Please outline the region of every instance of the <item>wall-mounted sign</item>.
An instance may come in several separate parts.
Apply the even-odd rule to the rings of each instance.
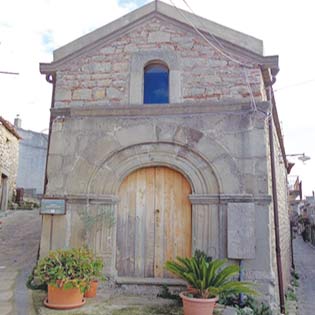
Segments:
[[[66,211],[66,207],[65,200],[63,199],[57,199],[51,198],[53,199],[46,198],[41,200],[41,204],[40,213],[41,214],[65,215]]]

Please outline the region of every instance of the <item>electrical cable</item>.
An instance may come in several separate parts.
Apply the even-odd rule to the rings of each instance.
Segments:
[[[253,111],[257,111],[257,108],[255,100],[253,93],[253,91],[250,85],[250,82],[248,76],[247,69],[243,67],[242,68],[244,73],[245,79],[249,92],[251,101],[251,105],[253,109]]]
[[[249,65],[242,62],[232,57],[227,53],[224,51],[224,47],[220,42],[212,33],[208,32],[208,33],[211,37],[222,49],[219,48],[215,45],[201,32],[199,30],[189,18],[185,15],[183,11],[178,8],[173,1],[174,0],[169,0],[170,2],[177,11],[188,23],[208,44],[222,55],[227,58],[231,61],[239,65],[242,69],[244,74],[246,85],[248,89],[250,97],[251,106],[253,112],[257,112],[258,111],[262,113],[269,118],[270,113],[266,113],[263,111],[258,109],[256,103],[250,83],[248,76],[247,69],[251,69],[256,68],[254,64]],[[186,0],[182,0],[184,3],[193,14],[196,15]],[[201,19],[201,23],[204,27],[206,29],[205,25],[203,23]]]
[[[274,90],[274,92],[276,92],[280,91],[284,89],[300,86],[301,86],[315,82],[315,79],[311,79],[309,80],[308,80],[300,82],[295,83],[290,85],[284,86]]]
[[[194,24],[184,13],[184,12],[177,7],[173,1],[174,0],[169,0],[170,2],[177,11],[186,21],[210,46],[216,50],[222,55],[229,59],[231,61],[239,65],[252,69],[256,65],[252,64],[246,64],[234,58],[212,43]],[[217,43],[218,41],[212,33],[208,32],[208,33],[213,39],[214,37]],[[224,48],[222,44],[218,44],[223,48]],[[187,2],[183,0],[186,5],[187,5]],[[188,8],[190,8],[189,5]]]

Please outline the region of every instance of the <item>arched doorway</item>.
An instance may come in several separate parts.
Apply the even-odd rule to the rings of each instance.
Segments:
[[[137,170],[126,177],[122,183],[119,190],[120,201],[117,216],[117,242],[116,265],[118,276],[168,278],[172,276],[164,270],[164,262],[177,256],[191,256],[192,230],[192,219],[191,206],[188,196],[191,192],[191,188],[186,178],[175,170],[165,167],[148,167]]]

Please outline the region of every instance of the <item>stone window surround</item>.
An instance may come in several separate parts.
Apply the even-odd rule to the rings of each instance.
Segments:
[[[143,72],[144,68],[150,61],[154,60],[159,60],[167,65],[169,69],[169,103],[180,103],[182,98],[181,91],[181,75],[179,58],[177,54],[173,51],[169,50],[157,50],[155,51],[147,51],[137,52],[133,54],[131,59],[130,76],[129,103],[130,104],[138,105],[143,104],[143,95],[144,91],[143,84]]]

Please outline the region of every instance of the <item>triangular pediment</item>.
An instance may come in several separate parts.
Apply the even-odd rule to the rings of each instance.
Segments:
[[[260,40],[253,37],[221,25],[186,11],[178,9],[165,3],[158,1],[154,1],[138,9],[133,11],[122,17],[81,37],[65,45],[54,51],[54,62],[87,46],[88,46],[128,26],[155,12],[163,15],[181,23],[188,24],[186,25],[192,24],[201,31],[211,34],[231,43],[258,54],[263,54],[263,42]]]
[[[46,74],[52,72],[59,66],[85,53],[119,37],[122,34],[131,30],[143,22],[148,21],[154,16],[158,16],[182,27],[189,28],[194,31],[193,26],[206,35],[217,38],[223,41],[224,45],[231,46],[237,51],[242,54],[243,51],[247,55],[252,55],[256,58],[261,59],[266,59],[263,56],[263,45],[262,41],[253,37],[226,27],[193,14],[179,9],[159,1],[154,1],[138,9],[133,11],[122,17],[79,38],[61,47],[54,51],[54,59],[52,63],[48,64],[41,64],[41,72]],[[271,63],[275,63],[273,59]]]

